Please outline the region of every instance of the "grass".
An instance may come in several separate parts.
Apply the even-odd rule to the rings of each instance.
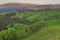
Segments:
[[[19,18],[27,20],[31,22],[35,22],[29,25],[21,24],[16,24],[12,27],[15,28],[17,30],[18,40],[22,40],[20,39],[27,40],[60,40],[60,20],[59,14],[60,16],[60,11],[56,10],[52,11],[48,11],[40,12],[32,13],[34,12],[28,12],[17,14],[16,17],[20,17]],[[42,25],[42,29],[37,31],[37,32],[30,34],[25,32],[26,28],[30,29],[29,28],[31,25],[32,27],[37,26],[38,27],[39,24],[39,26]],[[45,24],[40,24],[43,22]],[[48,21],[43,20],[46,19]],[[55,18],[56,16],[57,18]],[[33,24],[34,26],[32,26]],[[48,24],[48,28],[47,26]],[[51,21],[51,19],[52,19],[52,20]],[[28,23],[29,23],[29,22],[28,21]],[[44,27],[43,28],[43,26],[44,26]],[[58,17],[59,17],[59,18],[58,18]]]
[[[45,28],[44,28],[40,31],[37,32],[33,34],[29,37],[25,39],[22,40],[60,40],[60,26],[50,26]]]
[[[17,40],[60,40],[60,10],[51,10],[53,11],[49,11],[35,12],[22,12],[18,13],[20,12],[16,12],[15,11],[16,15],[9,17],[12,18],[16,18],[15,20],[19,22],[17,22],[15,24],[15,21],[14,22],[13,26],[11,27],[15,30],[16,30],[17,35],[16,33],[17,36]],[[26,32],[26,28],[27,30],[29,32]],[[20,19],[17,20],[18,17]],[[20,22],[19,23],[20,20],[22,21]],[[10,26],[9,24],[8,26]],[[5,14],[4,13],[4,15],[5,15]],[[9,20],[9,22],[10,22],[10,21]],[[40,30],[37,30],[38,29]]]

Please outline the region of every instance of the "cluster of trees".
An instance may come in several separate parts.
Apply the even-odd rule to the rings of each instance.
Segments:
[[[9,28],[8,30],[1,31],[0,34],[0,40],[17,40],[17,37],[16,32],[13,28]]]
[[[9,25],[13,26],[13,24],[18,23],[26,24],[30,24],[31,22],[22,18],[21,20],[19,17],[13,17],[16,16],[17,13],[13,12],[9,12],[11,13],[7,13],[4,15],[0,15],[0,31],[5,30],[3,29],[8,29],[7,26]]]
[[[5,27],[11,23],[13,23],[13,21],[11,17],[11,16],[15,16],[17,14],[13,13],[8,13],[4,15],[1,15],[0,18],[0,31],[6,29],[7,29],[9,28]]]
[[[5,29],[9,29],[6,27],[8,25],[11,24],[12,27],[14,23],[31,24],[38,21],[37,20],[31,21],[25,19],[25,18],[29,17],[28,15],[27,17],[24,17],[21,19],[19,17],[13,17],[13,16],[16,16],[17,13],[19,13],[20,14],[22,12],[22,13],[26,13],[22,11],[17,11],[17,12],[9,12],[9,13],[7,13],[5,15],[0,15],[0,31]],[[53,16],[50,16],[43,19],[44,21],[48,21],[48,20],[55,20],[55,19],[59,19],[60,18],[60,14],[57,14]],[[49,13],[46,14],[46,16],[48,16],[47,14]],[[30,16],[31,16],[31,15]]]

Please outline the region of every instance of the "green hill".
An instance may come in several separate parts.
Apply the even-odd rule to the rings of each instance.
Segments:
[[[48,11],[34,12],[29,12],[15,11],[1,14],[0,17],[0,40],[60,40],[60,9],[55,9]],[[13,34],[14,34],[14,35],[13,36]]]
[[[45,27],[41,30],[33,34],[29,37],[25,39],[22,40],[60,40],[60,20],[52,20],[54,21],[50,21],[50,25],[51,26]]]

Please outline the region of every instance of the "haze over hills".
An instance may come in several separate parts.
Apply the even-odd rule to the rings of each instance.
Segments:
[[[1,4],[0,7],[0,12],[7,12],[17,10],[27,11],[36,10],[34,11],[39,10],[49,9],[56,8],[60,8],[60,4],[52,4],[40,5],[34,4],[22,3],[8,3],[4,4]]]

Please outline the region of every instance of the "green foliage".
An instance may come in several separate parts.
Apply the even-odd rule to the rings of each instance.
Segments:
[[[17,11],[6,13],[0,15],[0,32],[1,30],[0,35],[0,40],[23,40],[21,39],[26,40],[51,40],[49,39],[47,38],[51,35],[48,36],[47,34],[50,34],[50,32],[53,36],[53,34],[56,35],[54,33],[58,31],[59,34],[60,29],[59,31],[60,21],[60,9],[55,9],[48,11],[34,12],[29,12]],[[50,30],[50,28],[51,28],[51,29]],[[57,28],[57,29],[56,30],[56,28]],[[34,35],[33,36],[33,34],[34,34]],[[30,38],[30,36],[31,36],[31,37]],[[46,36],[46,39],[45,37]]]
[[[48,22],[49,23],[46,23],[50,25],[47,27],[42,28],[41,30],[33,34],[29,37],[25,39],[22,40],[60,40],[60,20],[52,20]]]
[[[16,39],[20,40],[24,38],[29,36],[30,34],[29,25],[25,25],[18,23],[17,23],[13,25],[13,27],[17,32],[16,31],[18,38]]]
[[[13,28],[9,28],[8,30],[1,31],[0,34],[0,40],[16,40],[17,39],[16,32]]]

